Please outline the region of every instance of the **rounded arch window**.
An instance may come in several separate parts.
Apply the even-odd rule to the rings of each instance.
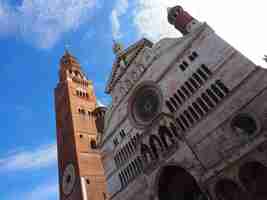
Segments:
[[[67,65],[70,64],[69,60],[65,59],[63,60],[63,64]]]
[[[254,117],[248,114],[239,114],[233,118],[231,123],[231,127],[233,131],[239,134],[244,135],[251,136],[255,134],[256,134],[257,130],[258,130],[258,126],[257,122]]]
[[[91,149],[96,149],[97,147],[96,140],[94,139],[93,138],[90,142]]]
[[[139,127],[143,127],[149,125],[157,115],[161,112],[162,106],[162,98],[163,100],[162,94],[160,88],[153,82],[145,82],[136,88],[131,97],[129,103],[128,107],[130,120],[137,126]]]

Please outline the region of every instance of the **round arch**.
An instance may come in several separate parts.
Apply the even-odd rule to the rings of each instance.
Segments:
[[[267,182],[267,167],[265,166],[261,163],[257,161],[251,161],[253,162],[248,162],[244,164],[240,167],[239,174],[239,178],[241,182],[254,199],[258,200],[267,199],[267,192],[266,188]]]
[[[199,200],[208,200],[202,192],[195,179],[191,174],[184,169],[178,166],[174,165],[170,165],[162,168],[160,172],[157,184],[157,189],[158,199],[161,200]]]
[[[214,190],[216,197],[216,199],[221,200],[239,200],[243,199],[245,200],[247,199],[245,194],[244,192],[238,184],[232,180],[228,179],[220,179],[216,184]]]

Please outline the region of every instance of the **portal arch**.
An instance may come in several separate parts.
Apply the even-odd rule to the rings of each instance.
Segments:
[[[208,199],[203,192],[202,192],[195,179],[191,174],[181,167],[172,165],[168,165],[170,166],[165,166],[161,171],[159,176],[157,190],[158,196],[158,200],[178,200],[176,199],[183,200],[208,200]]]

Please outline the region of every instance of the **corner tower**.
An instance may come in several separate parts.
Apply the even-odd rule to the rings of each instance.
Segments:
[[[88,80],[82,70],[81,67],[76,58],[66,51],[60,61],[59,82],[55,90],[55,103],[56,115],[57,135],[58,157],[59,178],[60,192],[60,200],[103,200],[107,199],[106,186],[103,169],[99,152],[97,145],[97,137],[98,133],[96,125],[96,118],[94,111],[97,107],[96,98],[93,87],[92,81]]]

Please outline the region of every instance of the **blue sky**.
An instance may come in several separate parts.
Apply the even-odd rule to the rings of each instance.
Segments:
[[[207,21],[218,34],[258,64],[264,65],[262,58],[267,53],[266,40],[267,31],[264,21],[267,17],[265,10],[267,4],[263,2],[251,4],[240,0],[215,2],[211,0],[198,1],[194,0],[183,0],[179,1],[171,0],[90,0],[0,0],[0,53],[1,57],[0,72],[1,76],[0,85],[1,92],[0,105],[0,132],[2,137],[0,149],[0,200],[30,200],[34,199],[43,200],[58,200],[57,160],[56,155],[54,99],[53,94],[58,78],[58,67],[59,59],[63,54],[65,45],[69,46],[69,51],[78,58],[89,79],[93,80],[98,100],[105,104],[110,102],[110,97],[104,94],[105,83],[109,75],[114,57],[112,50],[112,38],[117,39],[127,46],[144,36],[155,42],[164,37],[180,37],[179,33],[168,24],[166,18],[166,7],[173,5],[180,4],[184,7],[201,21]]]

